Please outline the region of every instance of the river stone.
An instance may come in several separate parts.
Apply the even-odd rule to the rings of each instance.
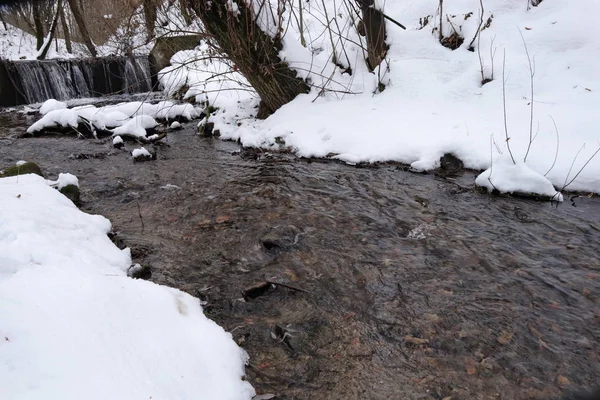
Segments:
[[[278,226],[273,228],[261,238],[261,244],[268,250],[287,249],[297,244],[299,238],[300,232],[294,225],[287,225],[285,226]]]
[[[9,167],[2,170],[0,170],[0,178],[15,176],[28,174],[32,173],[43,177],[41,170],[38,165],[32,162],[26,162],[26,163]]]
[[[443,155],[440,159],[440,167],[438,173],[442,175],[454,175],[460,173],[464,169],[464,165],[462,161],[454,155],[449,153]]]
[[[80,190],[78,186],[70,184],[63,187],[59,190],[60,192],[72,201],[75,205],[79,205],[80,203]]]

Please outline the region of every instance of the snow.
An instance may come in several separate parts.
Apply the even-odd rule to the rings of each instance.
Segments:
[[[115,136],[112,141],[113,145],[115,145],[122,144],[123,142],[123,138],[122,140],[121,136]]]
[[[102,216],[85,214],[39,176],[30,174],[0,180],[0,319],[0,398],[18,400],[47,398],[74,399],[195,399],[251,400],[254,389],[242,379],[247,356],[224,330],[204,316],[198,299],[178,290],[127,277],[126,272],[132,263],[129,250],[120,250],[106,237],[112,225]]]
[[[159,125],[155,118],[168,121],[179,118],[189,120],[198,118],[201,114],[201,110],[189,103],[179,104],[169,101],[164,101],[154,104],[138,101],[105,106],[99,108],[92,105],[77,106],[72,108],[65,108],[66,104],[52,99],[45,102],[40,109],[44,116],[29,127],[27,133],[36,133],[48,128],[61,127],[77,128],[80,123],[91,124],[94,129],[106,130],[112,128],[113,136],[126,135],[136,137],[146,137],[146,130],[154,128]]]
[[[104,115],[104,121],[107,128],[113,128],[121,126],[125,123],[130,119],[129,115],[117,110],[118,111],[110,111]]]
[[[170,129],[175,130],[180,129],[182,128],[181,123],[177,122],[179,121],[174,121],[172,124],[171,122]]]
[[[132,156],[133,158],[148,157],[152,157],[151,153],[145,148],[143,147],[139,148],[132,151]]]
[[[58,109],[47,112],[42,118],[31,125],[27,130],[28,133],[33,133],[41,131],[47,128],[61,127],[65,127],[77,128],[79,121],[78,114],[74,111],[70,109]]]
[[[491,167],[479,175],[476,179],[476,184],[486,188],[490,191],[497,190],[502,193],[534,194],[541,195],[556,201],[563,202],[563,195],[556,190],[550,181],[540,174],[534,171],[522,162],[513,163],[510,158],[504,156],[496,159],[493,163]]]
[[[56,110],[65,109],[67,108],[67,104],[63,102],[55,100],[56,99],[49,99],[43,103],[39,109],[39,113],[43,115],[47,114],[48,112]]]
[[[79,182],[77,177],[76,176],[69,173],[59,173],[58,179],[55,181],[49,181],[48,183],[51,185],[56,186],[58,190],[60,190],[65,187],[69,185],[71,185],[79,187]]]
[[[128,135],[138,137],[146,137],[146,129],[150,129],[154,128],[159,124],[151,116],[147,115],[138,115],[125,123],[121,126],[113,130],[113,136]]]
[[[24,31],[9,24],[6,24],[7,29],[4,29],[4,24],[0,24],[0,59],[18,60],[19,59],[36,59],[38,52],[36,48],[36,37]],[[50,47],[46,58],[69,58],[86,56],[87,53],[83,45],[75,42],[72,43],[73,47],[73,54],[69,54],[66,50],[65,40],[55,38],[53,43]]]
[[[232,66],[221,59],[211,56],[210,50],[203,44],[195,52],[179,53],[171,59],[173,66],[162,71],[161,81],[169,94],[188,86],[186,95],[222,108],[209,118],[224,140],[239,140],[243,145],[276,150],[282,147],[274,139],[283,138],[286,147],[302,157],[324,157],[332,153],[347,163],[393,161],[409,164],[415,170],[427,171],[436,168],[443,153],[452,153],[461,159],[467,168],[486,170],[498,156],[507,154],[509,144],[518,164],[523,162],[529,169],[513,167],[513,172],[545,174],[553,163],[557,145],[557,136],[552,119],[557,123],[559,144],[556,164],[545,177],[555,187],[562,188],[573,163],[572,177],[577,173],[600,146],[597,111],[600,107],[600,69],[596,68],[596,57],[600,52],[600,36],[595,34],[595,16],[600,10],[600,3],[593,2],[583,7],[576,2],[546,1],[528,11],[524,0],[485,0],[484,22],[492,16],[490,26],[483,31],[474,52],[466,50],[479,25],[479,0],[458,0],[444,3],[444,15],[450,18],[452,25],[444,18],[443,34],[450,35],[454,26],[465,39],[461,47],[453,51],[440,45],[438,38],[439,0],[377,2],[386,14],[408,26],[406,31],[391,23],[387,24],[389,50],[384,64],[371,73],[367,70],[359,43],[365,40],[357,34],[350,13],[341,2],[327,0],[323,2],[304,2],[304,31],[301,36],[296,17],[290,13],[297,3],[287,6],[282,24],[285,28],[284,47],[280,54],[313,88],[309,94],[301,95],[264,121],[255,120],[257,101]],[[595,157],[567,189],[600,193],[600,157]],[[207,87],[216,72],[229,73],[227,90],[217,92],[218,85]],[[506,105],[508,142],[504,133],[502,69],[504,53],[506,58]],[[325,27],[325,11],[330,19],[336,18],[334,48]],[[530,73],[522,34],[534,68],[534,99],[530,92]],[[339,64],[352,68],[352,74],[345,73],[331,62],[334,51]],[[530,137],[530,103],[534,104],[532,135],[534,140],[528,153]],[[495,78],[483,86],[479,53],[485,78]],[[264,30],[273,35],[277,28],[272,23]],[[419,21],[428,16],[429,24],[423,28]],[[385,90],[379,93],[378,82],[385,84]],[[277,1],[270,2],[275,16]],[[530,189],[524,176],[524,190]],[[268,22],[261,16],[260,24]]]

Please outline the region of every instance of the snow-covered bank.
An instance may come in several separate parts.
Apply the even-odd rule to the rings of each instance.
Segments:
[[[480,2],[476,0],[458,0],[444,3],[444,35],[450,35],[453,25],[466,40],[455,52],[439,44],[437,29],[439,0],[423,1],[385,2],[385,13],[407,25],[407,31],[388,23],[388,41],[390,48],[385,65],[373,74],[365,70],[362,52],[350,42],[360,40],[351,28],[350,17],[340,2],[326,1],[329,16],[336,15],[347,37],[346,50],[354,74],[342,74],[330,61],[332,47],[318,15],[325,15],[316,3],[308,3],[304,16],[306,48],[302,47],[296,20],[284,21],[287,33],[282,54],[303,77],[309,77],[316,87],[311,94],[300,96],[263,122],[253,119],[256,101],[246,99],[236,106],[227,98],[215,98],[213,104],[223,107],[211,120],[223,139],[240,140],[245,146],[276,147],[276,137],[301,156],[322,157],[334,153],[338,159],[351,162],[399,161],[420,170],[434,169],[443,153],[452,153],[460,158],[468,168],[486,170],[497,157],[508,155],[503,113],[502,67],[504,51],[506,58],[506,107],[509,143],[516,160],[523,161],[528,151],[530,135],[530,103],[534,103],[532,136],[536,136],[526,160],[527,167],[544,176],[559,190],[574,176],[599,147],[600,71],[596,64],[600,49],[600,37],[595,32],[595,17],[600,11],[600,2],[590,2],[585,5],[565,0],[545,1],[528,11],[523,0],[484,0],[484,21],[491,21],[489,27],[482,31],[479,44],[481,61],[477,51],[469,52],[467,48],[479,25]],[[600,192],[600,157],[595,157],[567,189]],[[534,68],[534,99],[531,98],[528,60],[522,34]],[[481,65],[486,78],[491,78],[493,69],[494,81],[482,86]],[[378,79],[387,86],[384,92],[375,94]],[[194,74],[186,74],[186,85],[194,88]],[[558,126],[558,155],[554,166],[557,140],[552,117]],[[322,85],[332,90],[324,95],[318,95]],[[339,42],[336,38],[337,55],[343,54]],[[428,25],[421,24],[428,15]]]
[[[205,399],[249,400],[254,394],[253,388],[242,379],[247,356],[224,330],[204,316],[198,299],[178,290],[126,277],[126,270],[132,264],[129,250],[120,250],[106,237],[111,223],[103,217],[83,213],[37,174],[0,179],[0,313],[0,399]]]

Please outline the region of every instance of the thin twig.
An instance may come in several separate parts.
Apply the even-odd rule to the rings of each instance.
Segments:
[[[145,226],[145,225],[142,217],[140,203],[139,205],[139,201],[136,201],[137,205],[138,213],[138,215],[140,219],[142,227],[141,231],[143,234]]]
[[[524,38],[522,31],[519,29],[520,36],[521,36],[527,57],[530,75],[530,118],[529,137],[529,141],[526,153],[524,158],[524,162],[526,162],[529,153],[533,142],[533,128],[534,106],[534,77],[535,73],[534,69],[532,65],[532,61],[529,53],[527,44]]]
[[[505,64],[506,57],[505,54],[505,49],[503,55],[503,62],[502,81],[503,103],[504,124],[505,132],[505,138],[507,147],[511,158],[514,164],[516,164],[515,160],[512,153],[509,142],[510,138],[508,135],[507,117],[506,100],[506,92],[505,83],[506,85]]]
[[[559,149],[559,133],[556,122],[555,121],[551,115],[550,117],[554,125],[556,136],[556,148],[554,160],[550,168],[544,175],[545,176],[549,173],[551,172],[555,165],[557,160]]]
[[[599,142],[599,147],[585,163],[573,178],[567,183],[566,182],[577,157],[581,151],[585,146],[585,143],[582,147],[578,152],[572,164],[566,179],[565,180],[565,185],[561,188],[561,192],[573,182],[580,174],[591,161],[600,151],[600,144]]]

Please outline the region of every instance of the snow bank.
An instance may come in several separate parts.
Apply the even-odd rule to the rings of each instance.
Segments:
[[[436,168],[443,153],[454,153],[470,168],[484,170],[490,167],[490,160],[507,153],[503,119],[502,64],[504,51],[506,55],[506,106],[510,144],[516,160],[523,162],[529,143],[530,103],[534,103],[533,134],[535,138],[525,164],[533,171],[543,175],[552,165],[558,139],[550,115],[557,122],[560,140],[557,162],[546,178],[557,187],[562,186],[578,151],[585,145],[573,167],[572,177],[599,147],[600,69],[595,66],[600,49],[600,36],[593,33],[596,26],[595,16],[600,12],[600,2],[591,2],[584,7],[575,1],[545,1],[527,11],[525,0],[485,0],[483,18],[491,23],[482,33],[473,53],[467,49],[479,25],[479,1],[459,0],[444,3],[443,33],[447,37],[455,28],[465,39],[461,47],[453,51],[441,45],[438,40],[439,0],[382,2],[385,13],[408,27],[406,31],[391,23],[387,23],[389,52],[383,65],[370,74],[366,69],[358,35],[351,15],[341,2],[326,0],[322,2],[304,2],[304,31],[301,35],[295,16],[283,21],[287,33],[281,54],[300,75],[310,81],[314,91],[298,98],[264,121],[254,121],[255,104],[240,91],[240,105],[230,102],[211,119],[223,139],[240,140],[244,146],[278,148],[275,138],[279,137],[300,156],[323,157],[331,153],[348,162],[396,161],[412,165],[413,169],[426,170]],[[600,192],[600,157],[596,157],[567,189]],[[331,20],[335,15],[340,35],[336,35],[333,48],[324,24],[325,10]],[[535,69],[535,95],[531,98],[528,62],[521,34],[524,38]],[[185,78],[186,86],[203,88],[205,75],[188,73]],[[330,62],[334,50],[342,69]],[[226,68],[226,63],[214,61],[212,68]],[[495,79],[482,87],[482,66],[484,77]],[[196,66],[206,71],[212,67],[203,65],[207,56]],[[387,86],[382,93],[377,92],[379,81]],[[232,90],[226,90],[225,96],[234,97]],[[352,74],[342,72],[347,67],[352,67]],[[176,65],[183,65],[186,61],[178,58]],[[490,140],[498,145],[490,149]],[[477,51],[478,42],[482,65]]]
[[[111,223],[103,217],[83,213],[42,178],[35,175],[0,179],[0,306],[0,398],[17,400],[46,398],[75,399],[205,399],[250,400],[254,394],[252,387],[242,379],[246,355],[225,331],[203,315],[198,299],[177,290],[126,277],[126,270],[131,264],[129,250],[120,250],[106,237]]]

